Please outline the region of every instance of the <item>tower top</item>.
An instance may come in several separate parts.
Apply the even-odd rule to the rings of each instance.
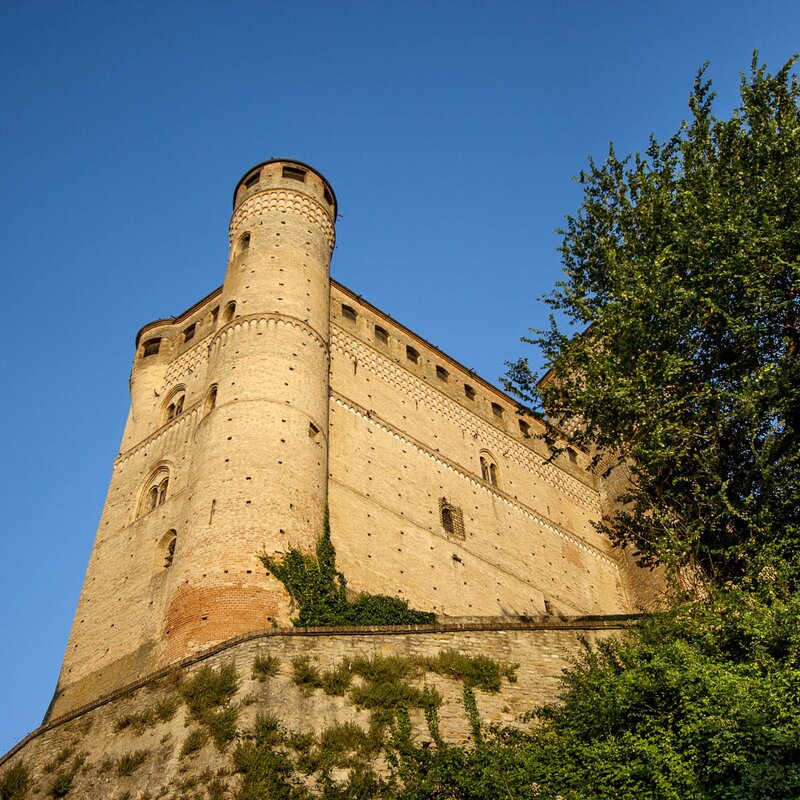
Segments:
[[[328,212],[335,223],[337,212],[337,204],[335,194],[329,182],[320,172],[305,163],[291,159],[273,158],[251,167],[238,182],[235,188],[233,198],[233,211],[246,199],[257,192],[269,189],[283,188],[298,189],[298,183],[306,184],[306,191],[317,199]]]

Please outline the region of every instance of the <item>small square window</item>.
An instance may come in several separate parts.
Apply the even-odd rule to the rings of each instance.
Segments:
[[[466,398],[470,400],[474,400],[476,396],[476,393],[473,387],[467,384],[464,384],[464,390]]]
[[[525,420],[519,419],[519,428],[522,435],[526,437],[530,435],[530,425]]]
[[[161,338],[154,338],[144,343],[143,350],[143,357],[148,357],[159,353],[160,347]]]
[[[260,178],[260,170],[255,172],[246,178],[244,182],[244,188],[250,188],[258,183]]]
[[[194,323],[184,329],[183,334],[183,341],[187,342],[193,339],[196,331],[196,324]]]
[[[388,331],[380,326],[376,325],[374,329],[376,339],[384,344],[388,344],[389,338]]]
[[[443,367],[437,364],[436,369],[436,374],[437,378],[443,381],[447,382],[449,378],[449,374],[447,370]]]
[[[406,353],[407,359],[413,363],[418,364],[420,355],[416,349],[410,346],[406,346]]]
[[[504,411],[501,405],[493,402],[491,405],[492,411],[495,417],[499,418],[503,418],[504,414]]]
[[[288,166],[284,166],[282,169],[282,177],[304,182],[305,181],[306,171],[299,168]]]
[[[341,309],[342,317],[352,322],[355,322],[357,318],[357,314],[354,308],[348,305],[342,304]]]

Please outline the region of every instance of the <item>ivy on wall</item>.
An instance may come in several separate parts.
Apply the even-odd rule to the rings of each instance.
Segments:
[[[266,569],[286,587],[294,606],[299,612],[293,623],[297,627],[429,624],[437,622],[435,613],[411,609],[405,600],[385,595],[362,593],[352,600],[348,599],[345,576],[336,569],[336,554],[330,538],[329,516],[326,508],[322,533],[318,539],[315,556],[292,547],[280,560],[263,554],[261,560]]]

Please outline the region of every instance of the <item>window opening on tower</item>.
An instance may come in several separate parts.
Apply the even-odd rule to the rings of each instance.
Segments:
[[[225,310],[223,320],[224,324],[230,322],[234,317],[235,312],[236,308],[236,301],[232,301],[227,304]]]
[[[288,166],[284,166],[282,169],[282,177],[304,182],[306,175],[306,171],[299,168]]]
[[[244,188],[250,188],[258,183],[260,179],[260,169],[247,177],[244,181]]]
[[[354,308],[348,305],[342,304],[341,309],[342,317],[352,322],[355,322],[357,318],[357,314]]]
[[[183,338],[184,344],[192,339],[193,339],[196,331],[196,323],[193,323],[185,328],[183,332]]]
[[[160,337],[148,340],[144,343],[142,357],[147,357],[158,354],[160,349],[161,339]]]

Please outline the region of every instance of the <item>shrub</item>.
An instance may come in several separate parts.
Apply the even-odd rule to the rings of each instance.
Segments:
[[[209,735],[207,731],[201,728],[194,728],[187,736],[182,746],[180,754],[180,758],[186,757],[200,750],[209,739]]]
[[[293,667],[293,682],[300,687],[304,694],[308,694],[316,688],[320,688],[322,684],[321,676],[317,667],[307,656],[301,656],[294,659],[292,663]]]
[[[150,750],[138,750],[122,755],[117,759],[116,768],[117,774],[122,777],[130,776],[146,761],[150,754]]]
[[[22,800],[27,793],[31,783],[31,779],[30,772],[26,764],[22,760],[7,768],[0,777],[0,800]]]
[[[321,676],[321,686],[327,695],[342,696],[346,693],[352,682],[352,675],[350,661],[346,660],[333,669],[323,672]]]
[[[214,711],[212,710],[206,711],[203,717],[203,722],[212,738],[218,750],[221,752],[225,750],[230,742],[235,738],[237,733],[238,709],[237,705],[230,705],[222,709]]]
[[[276,677],[280,671],[280,659],[270,654],[262,654],[258,653],[253,661],[252,678],[263,682],[269,678]]]
[[[235,695],[238,688],[238,676],[235,666],[231,661],[222,665],[216,670],[210,666],[204,666],[192,675],[183,686],[181,692],[193,717],[201,720],[203,713],[208,710],[224,704]]]

